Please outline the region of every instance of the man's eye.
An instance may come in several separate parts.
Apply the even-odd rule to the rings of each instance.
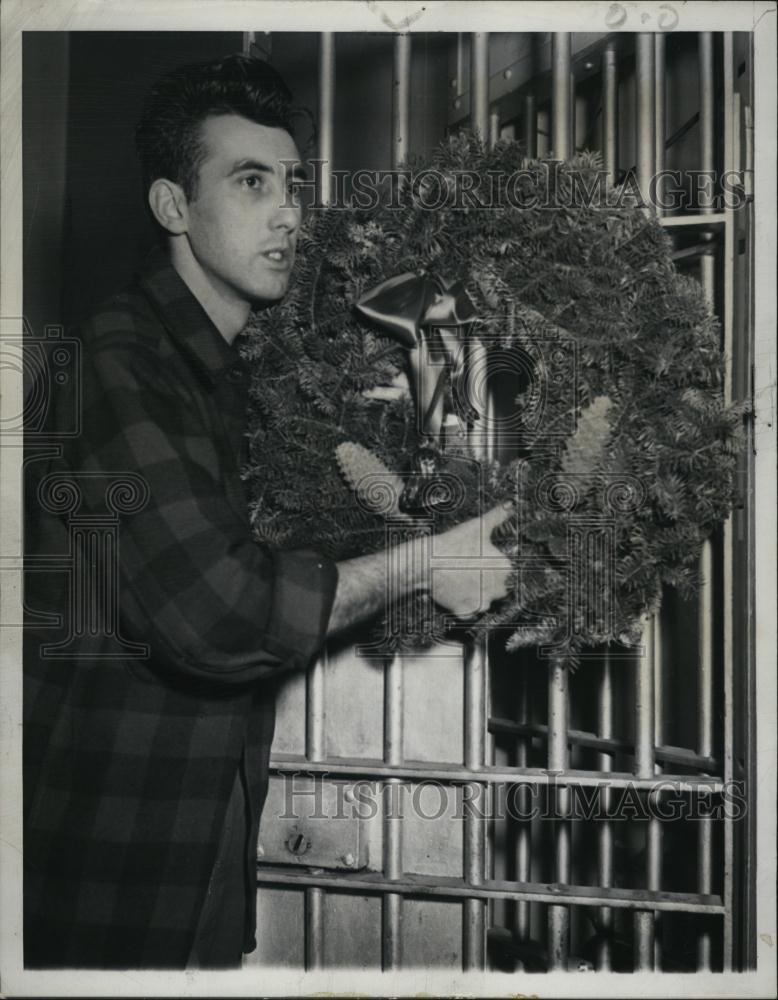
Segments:
[[[259,175],[249,175],[243,179],[243,184],[250,189],[255,190],[259,190],[263,185],[263,178]]]

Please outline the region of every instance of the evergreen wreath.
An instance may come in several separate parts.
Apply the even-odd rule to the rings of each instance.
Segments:
[[[626,191],[609,187],[603,204],[584,205],[575,192],[594,185],[603,168],[598,154],[582,154],[564,165],[525,159],[517,143],[500,141],[492,151],[464,132],[442,144],[424,166],[453,181],[462,170],[498,178],[497,207],[448,204],[433,212],[424,207],[414,184],[402,188],[399,205],[313,210],[299,239],[297,271],[284,301],[253,316],[241,345],[253,373],[250,400],[250,460],[244,471],[256,540],[279,548],[316,547],[337,561],[386,547],[385,513],[358,484],[363,474],[381,471],[396,488],[417,439],[416,413],[409,397],[386,399],[370,391],[391,384],[405,368],[405,352],[397,342],[358,318],[353,303],[385,278],[420,269],[462,281],[478,315],[475,333],[508,359],[521,356],[535,371],[513,401],[522,421],[511,461],[475,460],[464,442],[445,451],[445,469],[462,483],[460,502],[435,512],[436,532],[505,500],[515,500],[515,511],[492,536],[519,569],[510,597],[480,621],[508,628],[507,649],[543,642],[555,645],[572,666],[584,649],[611,640],[635,642],[641,616],[658,605],[663,584],[678,588],[685,597],[696,591],[699,547],[732,508],[744,409],[725,405],[719,327],[698,282],[677,272],[663,226],[636,207]],[[404,604],[404,629],[389,642],[396,648],[424,646],[447,635],[446,617],[425,592]],[[612,561],[593,551],[574,556],[577,526],[605,512],[611,527]],[[608,624],[592,612],[592,628],[570,628],[571,615],[588,614],[589,595],[611,585],[614,595]],[[513,176],[511,198],[503,180]]]

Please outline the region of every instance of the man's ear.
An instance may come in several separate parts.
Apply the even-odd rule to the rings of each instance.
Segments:
[[[164,229],[172,235],[180,235],[188,230],[188,209],[187,200],[181,187],[174,182],[163,178],[155,179],[149,188],[148,197],[149,205],[156,220]]]

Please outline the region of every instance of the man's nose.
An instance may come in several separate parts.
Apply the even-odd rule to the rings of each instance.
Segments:
[[[274,228],[285,229],[290,232],[292,232],[299,228],[301,221],[301,208],[296,204],[294,195],[287,193],[274,211],[271,223]]]

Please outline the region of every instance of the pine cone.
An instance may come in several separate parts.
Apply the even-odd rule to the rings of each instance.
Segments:
[[[582,496],[589,487],[592,475],[601,464],[610,432],[608,414],[612,404],[608,396],[598,396],[581,413],[575,433],[568,441],[561,463],[563,472],[581,478],[578,487]]]
[[[399,517],[412,520],[399,509],[399,500],[404,488],[404,483],[401,477],[387,468],[382,461],[368,449],[361,445],[353,442],[343,442],[335,448],[336,459],[341,472],[349,485],[356,493],[358,501],[366,510],[387,517]]]

